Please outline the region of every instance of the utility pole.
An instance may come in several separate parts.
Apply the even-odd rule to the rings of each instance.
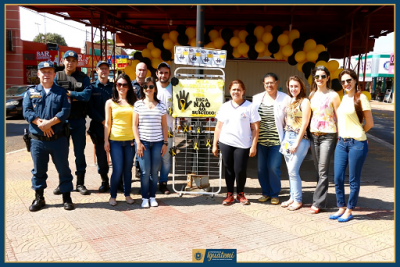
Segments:
[[[44,13],[44,38],[45,44],[47,44],[46,33],[46,13]]]
[[[36,22],[34,23],[37,25],[38,29],[38,34],[40,34],[39,25],[42,25]]]

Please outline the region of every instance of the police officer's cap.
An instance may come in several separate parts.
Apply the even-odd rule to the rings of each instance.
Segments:
[[[44,62],[40,62],[38,65],[38,70],[45,68],[53,68],[54,70],[54,66],[53,62],[43,61]]]
[[[109,63],[106,61],[99,61],[96,66],[97,69],[98,67],[99,69],[100,65],[105,64],[109,67],[110,67]]]
[[[167,67],[169,70],[170,68],[169,64],[165,62],[162,62],[158,65],[157,70],[158,70],[162,67]]]
[[[63,57],[64,59],[68,57],[73,57],[78,60],[78,56],[76,52],[71,50],[68,50],[70,51],[65,52]]]

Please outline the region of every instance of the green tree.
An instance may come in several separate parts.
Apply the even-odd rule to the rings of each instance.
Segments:
[[[112,39],[107,39],[107,45],[113,45],[113,43],[114,43]],[[95,43],[100,44],[100,40],[96,41],[95,42]],[[104,41],[103,39],[103,43],[104,45]]]
[[[64,38],[60,34],[54,33],[46,33],[46,35],[41,33],[40,33],[34,37],[33,42],[46,43],[55,43],[59,45],[67,46],[67,44]]]
[[[134,56],[134,54],[139,50],[135,50],[131,51],[132,52],[128,55],[130,56]]]

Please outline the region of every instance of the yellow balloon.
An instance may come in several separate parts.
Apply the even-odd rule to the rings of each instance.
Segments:
[[[289,40],[291,44],[295,38],[296,39],[300,37],[300,34],[298,30],[294,29],[290,31],[289,34]]]
[[[240,37],[241,42],[245,42],[245,39],[248,34],[249,33],[245,30],[241,30],[238,35],[239,39]]]
[[[152,43],[154,42],[149,42],[147,45],[147,49],[151,50],[155,48],[154,44]]]
[[[295,55],[295,59],[297,62],[301,62],[305,61],[306,57],[306,53],[302,51],[298,51]]]
[[[214,44],[215,48],[220,49],[221,49],[225,42],[224,41],[222,37],[218,37],[214,40]]]
[[[315,49],[317,44],[316,43],[313,39],[309,39],[304,43],[304,47],[303,51],[307,52]]]
[[[158,65],[162,62],[162,60],[158,58],[154,58],[151,60],[151,64],[154,69],[157,69]],[[150,72],[149,70],[148,72]]]
[[[337,69],[333,74],[331,72],[331,78],[332,80],[338,78],[339,75],[342,70],[343,72],[343,68],[339,68],[341,69]]]
[[[264,55],[263,51],[262,53],[259,53],[258,58],[262,58]]]
[[[313,78],[311,74],[308,78],[308,82],[311,86],[313,79]]]
[[[325,46],[321,44],[318,44],[314,50],[319,54],[321,52],[326,50]]]
[[[273,39],[273,37],[271,33],[269,32],[265,32],[262,37],[262,41],[266,44],[269,44]]]
[[[163,46],[164,48],[169,50],[173,48],[174,46],[174,42],[170,39],[165,39],[163,43]]]
[[[281,49],[276,53],[274,54],[274,58],[278,60],[282,60],[283,58],[282,49]]]
[[[169,35],[169,39],[170,39],[175,43],[177,43],[177,38],[179,34],[177,31],[174,30],[170,32]]]
[[[299,72],[303,72],[302,69],[302,67],[305,62],[304,60],[304,62],[300,62],[297,64],[297,68]]]
[[[185,32],[185,33],[188,37],[190,39],[194,38],[196,35],[196,29],[193,27],[188,27]]]
[[[243,57],[248,58],[248,53],[246,53],[242,55]]]
[[[254,34],[257,38],[257,40],[261,40],[262,36],[264,33],[264,27],[261,26],[257,26],[254,30]]]
[[[233,47],[237,47],[241,42],[239,37],[235,36],[231,38],[230,41],[230,45]]]
[[[323,66],[327,68],[329,68],[326,66],[328,66],[327,62],[326,62],[322,60],[318,61],[315,65],[315,67],[319,66]]]
[[[282,32],[284,33],[282,34],[285,34],[289,36],[289,32],[290,31],[286,30]]]
[[[150,50],[146,48],[142,50],[142,56],[144,57],[151,58],[152,57],[151,54],[151,50]]]
[[[163,41],[164,40],[169,39],[169,33],[164,33],[162,36]]]
[[[339,96],[341,101],[343,97],[343,90],[336,91],[336,92]]]
[[[289,44],[282,47],[282,54],[286,57],[288,57],[292,55],[294,51],[293,50],[292,46]]]
[[[269,51],[267,46],[266,45],[264,52],[264,56],[269,57],[273,54]]]
[[[369,102],[370,100],[371,102],[371,94],[367,91],[362,91],[361,93],[367,96]]]
[[[328,62],[327,65],[328,70],[332,73],[336,71],[339,67],[339,62],[335,60],[332,60]]]
[[[157,48],[153,48],[155,49],[151,50],[151,54],[153,58],[160,58],[161,56],[161,50]]]
[[[131,65],[129,65],[125,67],[124,71],[129,77],[131,73],[136,71],[135,70]]]
[[[240,31],[240,30],[237,29],[233,31],[234,36],[237,37],[238,37],[238,35]]]
[[[240,58],[241,54],[238,52],[238,48],[236,47],[234,47],[233,50],[232,55],[236,58]]]
[[[195,37],[191,39],[190,42],[190,46],[195,47],[197,46],[197,42],[196,37]]]
[[[152,76],[151,71],[147,71],[146,78],[151,76],[151,74]]]
[[[271,31],[273,27],[274,26],[268,25],[264,27],[264,32],[271,32]]]
[[[215,29],[211,30],[208,34],[209,36],[211,41],[213,41],[217,38],[219,37],[219,32],[216,30]]]
[[[242,55],[243,55],[247,54],[249,50],[249,46],[247,44],[243,42],[244,43],[241,43],[238,47],[238,52]]]
[[[131,80],[132,81],[136,79],[136,73],[134,72],[130,72],[132,73],[127,74]]]
[[[286,46],[284,45],[288,44],[289,40],[289,36],[286,35],[286,34],[282,34],[278,36],[277,42],[278,42],[280,46]]]
[[[307,52],[306,57],[307,61],[315,62],[318,58],[318,53],[316,53],[316,52],[312,50],[312,51]]]
[[[260,41],[258,41],[255,45],[255,50],[259,53],[263,53],[264,51],[266,46],[264,42]]]
[[[141,62],[137,59],[136,59],[132,61],[131,66],[135,69],[136,69],[136,65]]]
[[[288,57],[283,55],[283,59],[286,61],[288,61]]]
[[[204,47],[209,48],[215,48],[214,44],[215,43],[211,42],[209,43]]]

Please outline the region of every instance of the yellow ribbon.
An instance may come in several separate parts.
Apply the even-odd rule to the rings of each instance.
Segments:
[[[184,125],[183,128],[183,132],[188,132],[187,127],[187,125]]]
[[[173,114],[172,113],[172,109],[170,108],[169,108],[169,115]]]
[[[171,151],[172,156],[175,156],[176,154],[174,150],[172,148]]]
[[[196,142],[194,145],[194,149],[197,150],[199,150],[198,145]]]
[[[200,127],[197,128],[197,133],[200,133]]]
[[[211,143],[210,145],[211,140],[209,139],[207,139],[206,147],[211,147]]]
[[[168,132],[168,136],[169,138],[173,137],[173,136],[169,130]]]
[[[181,112],[184,112],[185,108],[185,100],[181,99],[180,101],[181,105]]]

